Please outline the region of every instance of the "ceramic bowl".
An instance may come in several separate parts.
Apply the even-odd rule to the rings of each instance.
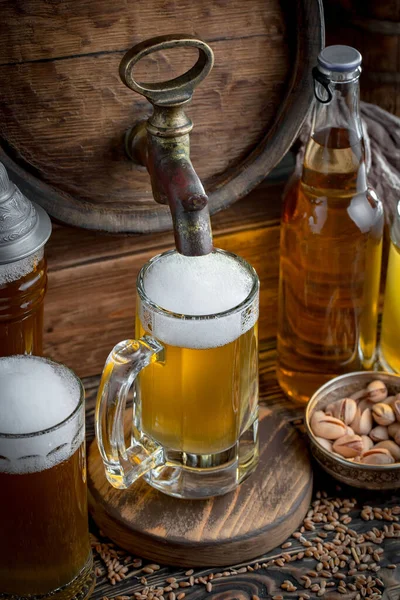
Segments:
[[[400,376],[376,371],[356,372],[340,376],[331,380],[318,389],[308,402],[305,415],[305,425],[310,441],[312,454],[323,469],[333,477],[341,482],[355,487],[374,490],[384,490],[400,488],[400,462],[388,465],[370,465],[354,463],[328,451],[320,445],[312,431],[310,425],[311,417],[315,410],[323,409],[331,402],[345,397],[364,388],[373,380],[382,380],[388,388],[389,395],[394,395],[400,392]]]

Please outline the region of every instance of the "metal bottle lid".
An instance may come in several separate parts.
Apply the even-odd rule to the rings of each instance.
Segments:
[[[324,48],[318,55],[318,62],[319,66],[328,71],[349,72],[356,70],[361,65],[362,57],[359,51],[352,47],[344,45],[333,45]]]
[[[0,265],[20,260],[38,251],[46,242],[50,236],[52,227],[50,219],[46,212],[41,207],[27,199],[22,193],[9,179],[4,165],[0,162]]]

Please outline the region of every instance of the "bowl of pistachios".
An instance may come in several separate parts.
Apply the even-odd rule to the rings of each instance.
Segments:
[[[336,377],[318,389],[307,404],[305,418],[306,429],[310,440],[312,454],[324,470],[338,480],[354,487],[379,490],[400,488],[400,375],[376,372],[356,372]]]

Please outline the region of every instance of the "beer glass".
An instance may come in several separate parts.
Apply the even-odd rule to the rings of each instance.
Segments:
[[[42,355],[43,347],[43,323],[44,301],[47,285],[47,265],[43,248],[34,254],[14,263],[4,265],[0,264],[0,356],[7,356],[25,353],[29,354]]]
[[[140,271],[137,281],[136,340],[127,340],[118,344],[109,355],[103,373],[98,395],[96,414],[96,435],[108,480],[115,488],[127,488],[141,475],[152,486],[165,493],[180,498],[201,498],[220,495],[232,490],[252,472],[258,460],[258,344],[257,333],[259,282],[256,272],[246,261],[231,253],[216,249],[208,256],[186,257],[173,250],[152,258]],[[128,440],[125,435],[123,423],[128,394],[132,384],[134,388],[133,415],[128,418]]]
[[[41,358],[26,355],[0,358],[0,540],[0,597],[5,599],[36,600],[67,600],[88,598],[94,587],[93,561],[90,547],[88,527],[85,452],[84,389],[79,379],[66,367]]]

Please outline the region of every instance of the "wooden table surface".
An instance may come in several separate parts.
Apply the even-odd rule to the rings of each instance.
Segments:
[[[253,600],[277,596],[276,600],[291,598],[323,598],[327,600],[358,600],[364,598],[371,600],[400,600],[400,494],[368,492],[338,485],[315,467],[314,504],[302,538],[298,539],[290,537],[287,548],[281,547],[245,565],[232,565],[232,568],[200,569],[186,575],[187,570],[162,566],[147,574],[149,561],[139,561],[140,557],[129,558],[121,551],[117,561],[128,566],[125,578],[118,582],[110,573],[98,551],[94,550],[97,573],[97,583],[93,596],[94,600],[127,596],[123,600],[133,597],[141,599],[140,593],[152,585],[165,600],[176,600],[183,592],[185,600],[199,600],[205,598],[212,600]],[[274,367],[276,355],[275,340],[260,342],[260,400],[300,429],[303,409],[290,403],[281,392],[275,378]],[[99,376],[84,379],[87,396],[87,438],[89,443],[94,437],[94,409]],[[170,589],[166,579],[173,577],[184,585],[177,589]],[[101,543],[109,543],[97,530],[95,524],[91,522],[91,531]],[[337,569],[333,557],[338,546],[343,553]],[[316,572],[311,574],[309,586],[306,577],[310,570]],[[190,576],[199,582],[190,587]],[[331,547],[330,556],[320,556],[328,551]],[[343,580],[346,586],[338,588]],[[161,595],[162,587],[168,590]],[[324,549],[317,545],[324,543]],[[113,547],[114,553],[120,549]],[[355,563],[355,573],[351,561]],[[289,589],[281,589],[282,584]]]

